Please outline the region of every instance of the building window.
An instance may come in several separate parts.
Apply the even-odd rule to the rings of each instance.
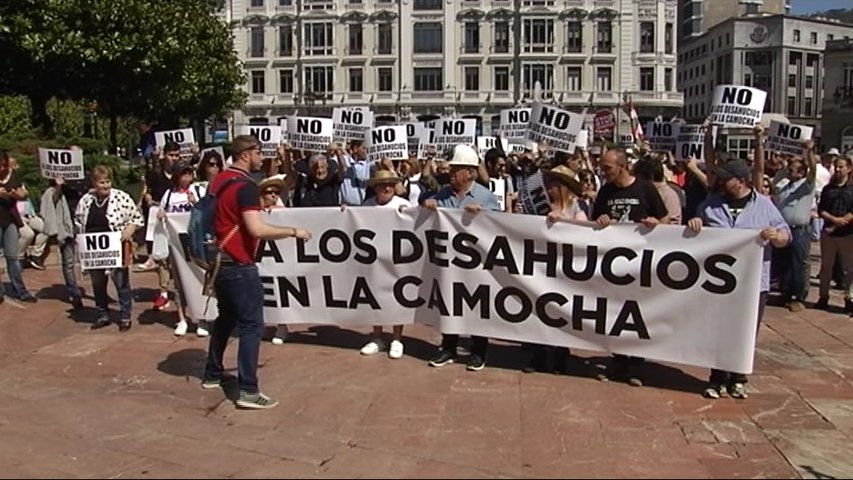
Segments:
[[[292,1],[294,0],[278,0],[278,5],[281,6],[292,6]]]
[[[611,67],[598,67],[596,74],[596,89],[599,91],[608,92],[612,90],[611,75],[612,70]]]
[[[414,38],[413,42],[414,48],[414,53],[442,53],[443,40],[442,35],[442,23],[434,22],[436,23],[418,23],[414,24]]]
[[[494,25],[494,53],[509,53],[510,31],[508,22],[496,22]]]
[[[294,74],[293,69],[279,69],[279,89],[280,93],[286,94],[293,93],[294,89]]]
[[[538,81],[542,88],[543,97],[549,96],[553,89],[553,64],[524,64],[522,72],[523,89],[527,92],[532,95],[535,83]]]
[[[640,53],[654,53],[655,49],[655,24],[652,22],[640,22]]]
[[[349,24],[348,51],[349,54],[360,55],[362,54],[363,43],[362,26],[361,24]]]
[[[665,71],[664,85],[665,91],[672,91],[673,89],[673,78],[672,80],[673,73],[673,69],[671,68],[666,68]]]
[[[310,56],[333,55],[334,39],[334,25],[330,22],[322,23],[308,23],[304,24],[304,35],[305,55]]]
[[[554,44],[554,21],[550,19],[525,19],[523,25],[523,52],[553,52]]]
[[[796,97],[792,96],[788,96],[787,99],[787,111],[784,113],[791,115],[795,115],[796,103]]]
[[[752,75],[749,73],[745,73],[744,76],[744,83],[743,81],[744,86],[751,87],[752,85]]]
[[[307,90],[316,93],[334,92],[334,67],[330,66],[310,66],[305,68],[305,82]]]
[[[479,91],[479,82],[480,72],[479,67],[464,67],[464,85],[466,91]]]
[[[392,52],[393,41],[392,30],[392,24],[388,23],[378,25],[377,30],[377,54],[391,54]]]
[[[789,74],[788,77],[788,87],[796,88],[797,84],[797,75],[793,74]]]
[[[265,71],[261,70],[256,70],[251,72],[251,80],[252,94],[265,94]]]
[[[566,90],[571,91],[582,91],[583,87],[582,82],[582,67],[573,67],[567,67],[567,73]]]
[[[283,25],[279,27],[279,56],[284,57],[289,57],[293,55],[293,31],[292,26],[288,25]]]
[[[414,91],[443,91],[443,83],[442,68],[414,68]]]
[[[800,30],[796,29],[794,29],[793,32],[793,41],[796,42],[800,42],[801,40],[801,34]]]
[[[464,53],[479,53],[480,49],[480,39],[479,22],[466,22],[464,26]]]
[[[745,13],[748,14],[757,14],[759,10],[758,9],[759,5],[757,4],[751,3],[745,5]]]
[[[264,57],[264,27],[252,27],[250,30],[250,57],[255,58]]]
[[[818,64],[819,60],[819,55],[815,54],[807,54],[806,59],[806,66],[809,67],[814,67]]]
[[[566,52],[571,53],[578,53],[582,52],[582,23],[578,21],[569,21],[567,25]]]
[[[509,91],[509,77],[510,79],[509,71],[509,67],[494,67],[494,89],[497,91]]]
[[[802,61],[802,53],[800,52],[790,52],[789,55],[789,65],[796,66],[798,66]]]
[[[814,77],[811,75],[807,75],[805,78],[805,87],[806,89],[810,89],[814,88]]]
[[[386,67],[378,68],[378,90],[381,92],[388,92],[393,90],[393,72],[392,68]]]
[[[413,5],[413,10],[442,10],[442,0],[414,0]]]
[[[250,3],[250,7],[255,8],[264,6],[264,1],[262,0],[251,0]]]
[[[604,21],[602,22],[598,22],[597,27],[597,53],[612,53],[612,22],[608,21]]]
[[[640,91],[654,91],[654,82],[655,84],[654,75],[654,67],[645,67],[640,69]]]
[[[812,45],[816,45],[818,42],[818,33],[816,32],[810,32],[810,42]]]
[[[674,49],[673,48],[673,43],[674,25],[671,23],[666,23],[665,28],[665,54],[672,54]]]
[[[831,41],[834,40],[834,34],[828,33],[827,36],[827,41]]]
[[[808,97],[804,99],[803,114],[803,116],[809,117],[813,115],[812,108],[813,99]]]
[[[362,68],[349,68],[349,92],[363,92],[363,72]]]

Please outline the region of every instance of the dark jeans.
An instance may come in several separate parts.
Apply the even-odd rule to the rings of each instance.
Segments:
[[[223,266],[214,282],[214,289],[218,304],[219,315],[212,328],[207,361],[203,378],[209,380],[220,379],[224,372],[223,355],[231,334],[236,326],[239,332],[238,365],[239,386],[241,391],[252,393],[259,393],[257,374],[260,346],[263,329],[263,289],[256,264]]]
[[[471,354],[476,355],[484,359],[485,359],[488,347],[488,337],[471,336]],[[441,350],[456,353],[459,341],[459,335],[449,334],[443,334],[442,339]]]
[[[709,381],[711,383],[717,384],[738,383],[747,383],[747,376],[744,374],[724,371],[722,370],[712,369]],[[768,294],[767,292],[762,292],[760,293],[757,317],[756,338],[762,321]]]
[[[62,272],[66,288],[68,295],[72,301],[81,297],[81,293],[77,283],[75,271],[74,269],[76,256],[76,240],[72,237],[58,245],[60,253],[61,259]]]
[[[105,317],[109,315],[108,304],[107,285],[108,281],[107,276],[108,272],[117,291],[120,310],[120,321],[129,321],[132,304],[132,296],[129,279],[129,272],[127,268],[118,268],[107,270],[90,270],[89,275],[91,279],[96,306],[99,318]]]
[[[16,225],[13,223],[5,227],[0,227],[0,247],[2,247],[5,259],[13,297],[19,299],[23,299],[31,296],[24,283],[22,276],[22,268],[19,259],[19,231]],[[1,279],[0,282],[0,296],[5,296],[5,290]]]
[[[783,276],[784,286],[784,298],[804,302],[808,293],[810,281],[810,261],[809,257],[811,241],[809,226],[791,226],[792,238],[791,244],[780,252],[784,259]]]

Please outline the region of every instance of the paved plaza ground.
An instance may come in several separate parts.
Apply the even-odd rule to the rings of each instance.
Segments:
[[[578,351],[568,375],[521,373],[529,355],[514,344],[495,342],[486,370],[468,373],[460,363],[437,370],[426,365],[439,339],[438,332],[419,326],[406,328],[406,356],[399,360],[358,355],[368,332],[324,327],[299,327],[282,347],[263,343],[259,373],[263,389],[282,403],[270,411],[240,411],[225,397],[236,393],[198,388],[207,339],[173,337],[174,314],[149,312],[156,273],[132,274],[135,296],[133,329],[120,334],[114,326],[90,332],[94,309],[71,314],[63,301],[56,265],[43,272],[25,270],[26,282],[42,299],[36,306],[7,301],[0,309],[0,477],[131,477],[150,478],[217,477],[425,477],[438,478],[511,477],[848,478],[853,476],[853,318],[811,309],[796,314],[770,306],[759,340],[755,374],[750,379],[748,400],[705,400],[699,394],[708,373],[704,369],[656,364],[649,365],[648,387],[598,382],[593,376],[603,354]],[[236,343],[227,352],[227,364],[233,368]],[[842,304],[835,290],[833,304]]]

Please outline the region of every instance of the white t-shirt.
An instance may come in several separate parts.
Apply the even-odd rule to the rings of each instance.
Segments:
[[[189,202],[189,193],[191,192],[195,197],[195,201],[200,200],[204,193],[198,186],[191,185],[187,190],[179,191],[170,189],[165,192],[160,203],[160,208],[164,210],[166,213],[189,212],[192,208],[193,205]]]
[[[363,206],[380,206],[386,208],[410,207],[412,206],[411,202],[401,197],[395,195],[389,202],[383,205],[378,205],[376,202],[376,196],[371,197],[363,203]]]

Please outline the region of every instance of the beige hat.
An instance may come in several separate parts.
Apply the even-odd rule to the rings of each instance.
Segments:
[[[462,166],[479,167],[479,157],[476,151],[468,145],[460,144],[455,147],[453,157],[449,164],[451,166]]]
[[[375,171],[373,175],[368,181],[368,186],[373,187],[377,185],[388,184],[395,184],[402,181],[400,177],[395,174],[397,173],[387,170],[381,169]]]
[[[570,189],[574,194],[579,196],[582,194],[583,190],[582,186],[578,180],[576,173],[565,165],[560,165],[552,169],[543,172],[544,177],[550,177],[561,183]]]
[[[278,189],[280,194],[285,191],[285,185],[284,181],[280,178],[276,177],[269,177],[263,179],[258,185],[260,192],[262,192],[266,189],[270,187],[274,187]]]

